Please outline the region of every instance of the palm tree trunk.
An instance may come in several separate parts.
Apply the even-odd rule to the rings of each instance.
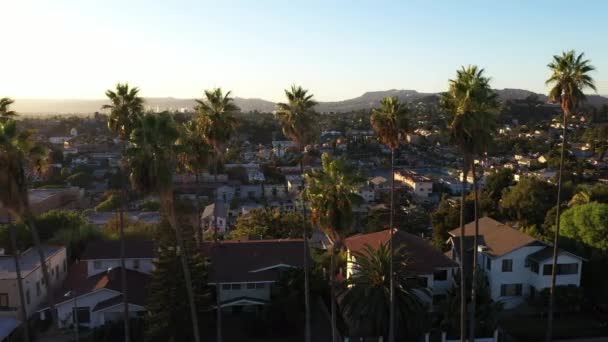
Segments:
[[[125,342],[130,342],[129,310],[127,276],[125,261],[125,252],[124,221],[124,212],[126,211],[127,193],[127,183],[125,179],[125,174],[121,171],[122,194],[121,199],[121,204],[119,216],[120,224],[120,252],[121,278],[121,288],[123,295],[123,321]],[[123,156],[126,154],[126,143],[124,143],[122,152]]]
[[[389,226],[389,251],[390,249],[389,282],[390,289],[389,296],[389,342],[394,342],[395,338],[394,296],[394,279],[393,262],[394,256],[393,237],[394,227],[393,229],[394,211],[394,149],[391,149],[391,188],[390,203]]]
[[[222,342],[223,338],[222,333],[222,317],[220,295],[220,285],[218,281],[216,281],[216,328],[217,342]],[[214,240],[216,244],[219,238],[218,229],[218,225],[217,206],[218,196],[217,187],[216,188],[214,203]],[[214,155],[214,182],[216,186],[217,184],[217,177],[218,171],[219,155],[216,148]]]
[[[561,193],[562,183],[562,178],[566,144],[566,135],[567,131],[566,127],[567,121],[567,117],[570,111],[566,110],[563,115],[563,122],[562,143],[560,155],[560,165],[558,175],[557,205],[556,212],[556,225],[555,230],[552,263],[552,268],[551,283],[549,301],[548,315],[546,337],[547,342],[552,342],[553,321],[553,317],[555,297],[557,260],[559,249],[558,244],[559,240],[560,220]]]
[[[161,197],[164,204],[164,207],[169,223],[174,231],[179,251],[180,260],[183,268],[185,284],[187,292],[194,338],[194,342],[200,342],[200,337],[196,305],[191,275],[188,260],[187,252],[185,248],[182,232],[177,220],[175,210],[173,198],[173,193],[172,189],[167,189],[161,192]]]
[[[302,214],[305,221],[303,232],[304,248],[303,253],[304,263],[303,261],[304,275],[305,318],[305,342],[311,342],[311,325],[310,306],[309,273],[310,272],[309,267],[308,261],[309,255],[309,250],[307,229],[306,218],[306,206],[304,196],[301,196],[302,200]],[[301,148],[300,170],[302,177],[304,176],[303,157],[304,150]],[[302,180],[302,185],[301,194],[304,190],[305,184],[304,177]]]
[[[331,326],[332,342],[338,342],[337,329],[337,314],[336,310],[335,281],[335,254],[336,250],[335,245],[331,247],[330,264],[330,296],[331,318]]]
[[[219,281],[216,280],[216,285],[215,283],[216,291],[216,326],[217,342],[222,342],[223,339],[222,334],[222,317],[221,310],[220,291],[221,289]]]
[[[19,314],[23,325],[23,337],[25,342],[30,342],[28,319],[27,314],[27,305],[24,291],[23,287],[21,270],[20,265],[20,253],[18,249],[17,244],[15,229],[13,224],[9,224],[9,231],[11,246],[13,251],[14,257],[15,268],[17,279],[17,284],[21,309]]]
[[[33,218],[29,211],[29,208],[26,208],[25,220],[30,229],[34,243],[36,249],[38,254],[44,279],[47,292],[47,299],[49,304],[49,308],[53,322],[53,324],[57,324],[58,320],[57,313],[55,306],[54,293],[51,284],[51,278],[49,274],[48,266],[46,262],[46,257],[43,249],[42,248],[40,238]]]
[[[477,287],[477,283],[476,279],[478,271],[478,246],[479,224],[479,208],[478,187],[476,174],[474,161],[472,161],[471,168],[473,179],[474,203],[474,216],[475,224],[474,247],[472,268],[473,266],[472,274],[471,297],[470,328],[470,341],[475,341],[476,316],[476,307]]]
[[[467,313],[466,304],[466,285],[464,265],[465,253],[464,245],[465,239],[465,224],[464,220],[465,210],[466,177],[468,170],[468,157],[464,155],[463,166],[463,173],[461,181],[461,192],[460,225],[460,234],[461,238],[460,243],[460,293],[460,330],[461,342],[466,342],[466,311]]]
[[[197,218],[197,228],[195,229],[196,239],[197,237],[199,247],[203,247],[202,246],[204,239],[204,233],[202,228],[201,211],[200,205],[199,198],[200,185],[199,170],[196,170],[195,179],[196,189],[195,194],[196,198],[195,199],[196,203],[195,207]]]

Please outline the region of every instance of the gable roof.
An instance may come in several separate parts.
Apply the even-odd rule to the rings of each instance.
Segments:
[[[209,255],[211,259],[211,268],[209,278],[210,282],[230,283],[235,282],[260,282],[275,281],[279,279],[280,269],[287,267],[303,267],[304,240],[300,239],[287,239],[283,240],[260,240],[211,242],[202,244],[203,255]]]
[[[81,257],[81,260],[112,259],[120,259],[120,241],[110,240],[96,240],[88,243],[86,248]],[[154,258],[154,242],[150,240],[125,240],[125,258]]]
[[[426,241],[420,237],[403,231],[396,230],[393,236],[393,241],[395,246],[403,246],[408,258],[409,262],[407,266],[407,270],[415,274],[430,274],[439,268],[445,268],[458,267],[457,263],[451,260],[440,251],[432,246]],[[344,243],[350,252],[363,252],[366,244],[373,248],[377,248],[382,244],[388,244],[390,237],[390,231],[389,229],[369,234],[358,234],[345,239]]]
[[[528,235],[509,226],[495,220],[489,217],[483,217],[479,219],[479,245],[487,248],[483,253],[496,257],[504,255],[522,247],[532,244],[545,244]],[[475,221],[465,224],[465,248],[468,249],[472,248],[472,238],[475,234]],[[460,227],[449,232],[453,239],[454,244],[457,252],[461,237]]]
[[[547,260],[552,258],[553,256],[553,246],[546,246],[546,247],[528,255],[527,258],[533,261],[540,263]],[[571,253],[562,249],[559,249],[559,254],[566,254],[574,258],[579,259],[585,261],[586,259]]]

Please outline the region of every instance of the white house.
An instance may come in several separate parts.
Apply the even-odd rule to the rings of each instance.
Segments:
[[[264,197],[271,199],[274,198],[282,198],[287,197],[288,193],[287,192],[287,188],[285,184],[280,183],[278,184],[263,184],[263,189]]]
[[[357,190],[357,194],[362,197],[366,204],[367,203],[371,203],[375,201],[376,197],[376,191],[369,186],[362,186]]]
[[[246,311],[257,311],[260,306],[268,304],[271,300],[273,284],[278,281],[282,272],[290,269],[303,267],[303,261],[304,241],[297,239],[280,240],[223,241],[218,243],[206,243],[202,246],[204,255],[209,255],[212,267],[210,271],[209,280],[210,285],[218,285],[220,305],[223,311],[241,310]]]
[[[407,185],[412,191],[412,192],[416,197],[424,199],[428,199],[431,195],[433,191],[433,181],[429,178],[418,174],[413,172],[403,170],[399,170],[394,173],[395,180],[403,183]]]
[[[218,233],[222,234],[226,232],[228,227],[229,213],[228,211],[229,205],[219,201],[215,202],[205,207],[201,216],[203,227],[205,229],[217,229]]]
[[[26,303],[26,313],[29,318],[42,303],[46,301],[47,290],[44,284],[43,274],[37,249],[31,248],[23,252],[19,258],[19,262]],[[3,255],[0,255],[0,316],[9,316],[15,318],[20,318],[22,309],[17,284],[17,277],[15,269],[14,255]],[[67,273],[66,248],[61,246],[42,245],[44,255],[45,255],[51,282],[51,290],[61,285]]]
[[[453,285],[453,274],[458,270],[458,264],[444,255],[443,253],[432,246],[425,240],[415,235],[395,229],[393,236],[393,241],[395,248],[402,246],[406,250],[408,259],[407,270],[420,281],[431,291],[433,297],[432,299],[435,303],[445,297],[447,292]],[[368,246],[375,249],[383,245],[387,246],[390,238],[390,230],[384,230],[378,232],[366,234],[359,234],[346,238],[344,242],[347,252],[347,265],[346,274],[347,278],[351,277],[355,270],[353,266],[356,260],[356,254],[365,252],[365,247]]]
[[[506,308],[513,308],[522,303],[526,297],[534,297],[538,291],[550,287],[551,277],[553,247],[511,227],[496,221],[488,217],[484,217],[479,220],[479,250],[478,265],[484,269],[488,277],[493,300],[503,302]],[[580,285],[583,258],[560,249],[558,256],[557,274],[556,285]],[[465,253],[464,260],[466,273],[468,266],[472,264],[473,243],[475,223],[471,222],[465,226],[465,234],[464,243]],[[460,247],[462,240],[459,228],[449,232],[453,258],[458,262],[462,260],[459,255]]]
[[[80,261],[73,264],[70,268],[68,276],[61,291],[56,292],[56,306],[58,317],[58,328],[67,328],[77,323],[82,326],[92,328],[101,326],[108,322],[122,319],[123,314],[122,269],[120,265],[120,241],[94,241],[89,243]],[[146,288],[150,278],[150,274],[154,268],[153,259],[153,241],[127,240],[125,248],[125,260],[127,295],[130,317],[141,317],[145,312],[145,304]],[[48,307],[39,311],[43,313],[42,318],[46,317]]]

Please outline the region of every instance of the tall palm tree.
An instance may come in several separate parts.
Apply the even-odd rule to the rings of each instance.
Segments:
[[[465,234],[464,225],[465,191],[468,172],[472,170],[475,195],[475,228],[472,270],[474,279],[478,270],[477,260],[478,254],[478,240],[479,230],[477,206],[478,208],[477,182],[474,163],[474,156],[483,154],[492,138],[492,133],[495,128],[493,113],[497,107],[497,95],[489,86],[490,78],[484,75],[484,70],[474,65],[458,69],[456,78],[449,81],[448,91],[442,95],[442,106],[453,116],[449,127],[452,141],[458,146],[463,156],[460,226],[461,234],[463,241]],[[465,276],[461,276],[461,303],[461,324],[460,328],[461,341],[465,342],[466,334],[466,289]],[[475,331],[475,304],[472,304],[470,323],[470,334],[474,339]],[[460,274],[465,275],[464,264],[464,243],[460,243]],[[476,303],[476,283],[472,282],[471,297],[472,303]]]
[[[360,252],[353,253],[355,260],[353,264],[353,274],[348,280],[348,285],[342,297],[343,311],[352,326],[364,330],[371,336],[384,336],[390,328],[390,319],[386,319],[389,314],[392,306],[395,311],[396,326],[404,328],[402,332],[410,332],[419,331],[427,309],[422,295],[429,295],[428,291],[416,282],[409,281],[412,277],[411,273],[407,271],[408,260],[404,248],[395,248],[391,256],[390,248],[383,244],[375,249],[368,245]],[[393,299],[398,305],[391,305],[390,290],[391,285],[395,288]],[[394,278],[392,285],[387,275],[393,268]]]
[[[0,98],[0,122],[5,122],[9,119],[11,119],[17,116],[16,112],[12,110],[10,110],[10,105],[14,104],[14,100],[9,98]]]
[[[352,207],[361,201],[360,196],[355,193],[357,185],[361,181],[343,159],[333,159],[325,152],[322,156],[322,169],[313,171],[305,176],[308,185],[304,192],[304,196],[310,204],[312,211],[312,221],[319,226],[329,236],[333,243],[331,250],[330,273],[332,341],[337,342],[338,338],[336,326],[336,294],[335,271],[335,254],[341,250],[344,234],[352,229],[353,219]]]
[[[394,227],[393,223],[394,217],[394,152],[399,146],[408,128],[407,113],[407,107],[399,101],[398,97],[385,97],[381,103],[381,108],[373,110],[370,120],[373,127],[381,142],[389,147],[391,151],[391,190],[390,205],[389,226],[390,230],[389,245],[391,260],[394,254],[393,241]],[[394,342],[395,331],[395,313],[394,302],[395,289],[393,285],[393,262],[389,263],[390,302],[389,319],[389,342]]]
[[[562,186],[562,177],[564,162],[567,128],[567,119],[582,101],[586,98],[583,92],[585,88],[589,88],[595,91],[596,89],[593,78],[589,75],[595,68],[591,65],[589,60],[584,59],[584,53],[576,54],[575,50],[571,50],[558,55],[553,55],[553,61],[547,65],[551,72],[551,76],[545,83],[551,86],[549,93],[549,98],[551,102],[560,103],[563,112],[562,121],[562,135],[560,165],[558,175],[558,185],[556,217],[556,223],[554,243],[551,284],[546,341],[552,341],[554,299],[555,298],[556,268],[557,261],[560,223],[561,190]]]
[[[212,147],[200,138],[198,125],[198,121],[189,121],[179,126],[180,134],[178,143],[179,149],[177,156],[179,169],[195,174],[195,180],[197,188],[197,196],[195,209],[197,214],[197,228],[194,233],[200,244],[203,240],[203,236],[201,226],[200,203],[198,197],[198,189],[200,186],[200,171],[207,168],[210,162],[210,157],[212,153]]]
[[[201,136],[209,145],[213,146],[215,153],[215,173],[216,177],[219,162],[225,151],[225,146],[232,136],[235,131],[236,125],[236,120],[232,114],[240,109],[234,104],[234,100],[231,96],[230,90],[224,94],[221,88],[215,88],[214,90],[204,90],[204,99],[196,100],[197,105],[196,110],[198,114],[198,126]]]
[[[176,161],[175,156],[176,143],[179,137],[179,132],[173,119],[169,113],[147,113],[139,120],[139,124],[133,130],[130,137],[131,146],[128,150],[128,163],[131,169],[130,180],[134,189],[144,194],[148,194],[154,192],[158,193],[161,200],[161,204],[169,223],[174,232],[180,253],[180,260],[182,264],[188,297],[194,338],[195,342],[200,342],[200,337],[198,320],[191,275],[183,239],[181,228],[177,221],[174,202],[173,179],[173,172]]]
[[[30,209],[26,171],[29,167],[39,172],[48,152],[42,146],[34,142],[30,131],[18,131],[17,122],[11,119],[0,122],[0,190],[0,204],[8,210],[10,214],[26,224],[30,229],[43,274],[43,278],[46,288],[50,311],[54,323],[57,323],[57,315],[51,281],[45,254],[42,248],[40,238]]]
[[[290,138],[297,146],[300,152],[300,173],[304,175],[304,168],[303,164],[304,150],[306,146],[315,142],[319,135],[318,114],[314,111],[314,107],[317,103],[313,98],[313,94],[308,94],[308,91],[299,86],[292,85],[291,90],[285,89],[285,95],[287,99],[287,103],[278,103],[277,106],[276,116],[281,124],[284,135]],[[304,256],[304,273],[305,319],[305,342],[311,342],[309,275],[308,254],[308,233],[305,226],[303,233],[304,245],[303,258]],[[304,219],[307,216],[305,203],[302,200],[302,212]],[[303,191],[305,185],[303,181],[302,188]]]
[[[123,143],[123,155],[125,154],[126,142],[137,122],[142,115],[144,110],[144,100],[139,95],[139,88],[136,87],[130,88],[127,83],[123,84],[117,83],[115,91],[111,90],[107,90],[105,94],[112,104],[103,105],[101,109],[106,109],[110,111],[108,118],[108,128],[115,133],[116,133]],[[126,206],[127,190],[126,180],[123,177],[121,181],[122,185],[121,204],[119,213],[120,229],[120,252],[121,278],[121,285],[123,293],[123,322],[125,334],[125,342],[130,342],[129,309],[127,287],[127,276],[125,262],[124,216]]]

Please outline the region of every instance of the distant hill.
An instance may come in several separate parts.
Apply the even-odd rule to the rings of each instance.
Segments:
[[[344,112],[374,108],[378,106],[382,98],[389,96],[395,96],[405,101],[427,101],[434,98],[439,93],[423,93],[412,90],[402,90],[393,89],[389,90],[366,92],[360,96],[342,101],[320,102],[317,107],[317,111],[324,113],[339,112]],[[89,114],[100,110],[101,106],[108,102],[104,100],[91,100],[69,99],[54,100],[42,99],[17,99],[14,106],[16,111],[26,114]],[[181,99],[169,97],[165,98],[145,98],[148,109],[157,110],[179,110],[183,108],[191,111],[195,105],[194,99]],[[275,103],[261,99],[242,98],[236,97],[235,104],[245,112],[255,111],[270,112],[275,109]],[[521,100],[531,95],[537,95],[540,101],[547,102],[547,96],[543,94],[537,94],[527,89],[496,89],[501,101],[514,100]],[[608,104],[608,98],[597,95],[588,95],[588,103],[595,106]]]

